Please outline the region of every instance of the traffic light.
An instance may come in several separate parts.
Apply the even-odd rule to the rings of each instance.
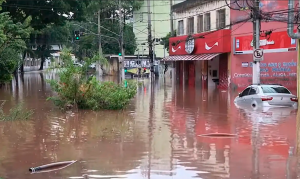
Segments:
[[[124,80],[124,86],[125,88],[129,85],[128,84],[127,80]]]
[[[127,68],[124,68],[124,72],[126,73],[127,72]]]
[[[146,73],[146,68],[144,68],[144,73]]]
[[[80,40],[80,31],[74,31],[75,39],[76,40]]]
[[[122,56],[122,53],[117,54],[120,56]]]

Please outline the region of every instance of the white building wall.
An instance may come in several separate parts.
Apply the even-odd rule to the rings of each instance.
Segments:
[[[153,38],[162,38],[166,36],[170,31],[170,11],[171,9],[169,0],[150,0],[151,22],[151,32]],[[145,55],[145,56],[149,54],[148,47],[148,27],[147,29],[148,21],[148,13],[147,0],[144,1],[139,10],[133,12],[133,30],[135,34],[137,41],[137,49],[134,55]],[[161,58],[169,55],[167,51],[162,47],[164,46],[159,43],[154,43],[154,50],[156,57]],[[173,5],[181,2],[185,0],[173,0]],[[175,31],[175,25],[174,28]]]
[[[191,17],[194,17],[194,29],[195,35],[197,32],[197,17],[200,15],[204,15],[204,14],[209,12],[210,13],[211,21],[211,31],[217,30],[217,26],[216,22],[217,16],[217,11],[221,9],[225,9],[226,13],[226,29],[228,29],[231,27],[227,27],[230,23],[230,10],[225,1],[223,0],[214,0],[216,1],[212,1],[203,5],[196,6],[192,8],[186,9],[184,11],[178,12],[174,12],[174,17],[175,25],[174,29],[178,30],[178,21],[183,20],[184,22],[184,34],[182,35],[187,35],[187,27],[186,29],[187,23],[187,19]]]

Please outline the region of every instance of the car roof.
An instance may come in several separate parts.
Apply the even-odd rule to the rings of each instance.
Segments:
[[[252,84],[247,87],[265,87],[263,86],[268,87],[282,87],[287,88],[279,84]]]

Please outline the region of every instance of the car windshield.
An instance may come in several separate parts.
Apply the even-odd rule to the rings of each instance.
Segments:
[[[262,86],[263,93],[279,93],[290,94],[290,91],[284,87],[280,86]]]

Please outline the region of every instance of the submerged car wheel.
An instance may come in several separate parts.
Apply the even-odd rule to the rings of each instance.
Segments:
[[[257,102],[256,101],[252,101],[251,106],[255,111],[257,108]]]

